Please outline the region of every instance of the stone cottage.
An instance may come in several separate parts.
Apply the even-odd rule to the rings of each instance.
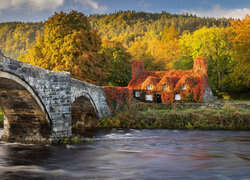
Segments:
[[[132,79],[129,83],[128,88],[133,89],[133,94],[135,99],[145,102],[165,103],[180,102],[209,102],[213,101],[213,94],[209,86],[207,72],[208,68],[206,60],[202,57],[199,57],[194,60],[193,69],[189,70],[181,70],[159,71],[146,71],[144,67],[144,63],[141,61],[134,61],[132,65],[132,71],[133,75]]]

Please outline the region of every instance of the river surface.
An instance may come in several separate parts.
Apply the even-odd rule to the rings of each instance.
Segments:
[[[113,129],[111,130],[100,130],[88,134],[89,137],[84,139],[83,143],[78,145],[36,145],[12,144],[0,142],[0,179],[53,179],[57,180],[72,179],[175,179],[217,179],[226,180],[233,179],[250,180],[250,131],[213,131],[179,130],[135,130]]]

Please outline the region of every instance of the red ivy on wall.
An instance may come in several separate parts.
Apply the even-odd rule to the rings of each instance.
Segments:
[[[182,102],[201,102],[203,97],[204,92],[207,86],[208,86],[207,65],[205,58],[201,57],[195,58],[193,69],[189,70],[181,70],[159,71],[145,71],[144,66],[142,61],[135,61],[132,65],[133,78],[130,82],[128,86],[130,88],[137,91],[146,90],[147,84],[151,84],[153,86],[153,90],[146,92],[152,95],[156,93],[161,94],[161,98],[163,103],[171,103],[175,101],[175,94],[180,94]],[[182,89],[183,85],[187,86],[185,90]],[[163,88],[164,86],[168,86],[168,88]]]
[[[132,65],[132,69],[133,77],[128,86],[129,87],[105,87],[105,95],[107,99],[108,104],[111,110],[117,109],[120,105],[125,103],[130,102],[133,96],[133,90],[141,92],[142,96],[138,99],[144,101],[147,94],[151,94],[155,102],[155,94],[161,94],[162,103],[173,103],[175,100],[175,95],[180,94],[181,98],[181,102],[202,102],[203,97],[205,90],[208,85],[207,64],[206,60],[202,57],[195,58],[193,69],[189,70],[182,70],[160,71],[145,71],[143,61],[134,61]],[[147,85],[152,85],[152,89],[147,91]],[[186,89],[183,89],[183,85],[185,85]]]
[[[203,82],[201,77],[191,77],[185,76],[181,78],[176,85],[174,92],[181,95],[181,101],[184,102],[201,102],[203,97],[204,87],[206,87]],[[184,84],[186,87],[186,89],[184,90],[182,89],[183,87]]]
[[[106,100],[111,111],[113,111],[117,109],[120,105],[125,104],[132,101],[133,95],[133,90],[126,87],[114,87],[106,86],[104,87],[104,91],[106,99]]]

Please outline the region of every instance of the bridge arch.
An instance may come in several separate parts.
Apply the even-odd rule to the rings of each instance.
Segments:
[[[4,121],[4,132],[3,139],[9,141],[21,141],[25,140],[26,142],[39,141],[44,141],[48,140],[51,136],[51,122],[47,112],[44,106],[39,97],[31,87],[29,84],[19,77],[8,72],[0,71],[0,106],[3,111],[5,116]]]
[[[96,106],[91,96],[86,92],[83,92],[77,96],[73,98],[72,103],[72,109],[71,107],[72,115],[72,133],[75,134],[80,134],[84,133],[84,131],[98,126],[99,119],[98,115],[98,111]]]

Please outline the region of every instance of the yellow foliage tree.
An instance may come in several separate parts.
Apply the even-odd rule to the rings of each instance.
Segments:
[[[99,52],[101,49],[101,42],[100,38],[97,34],[96,31],[92,30],[86,16],[83,14],[72,10],[69,14],[63,13],[56,13],[45,22],[44,34],[40,34],[37,38],[37,41],[35,45],[29,49],[27,54],[19,58],[20,60],[48,69],[56,71],[69,71],[72,77],[85,81],[92,83],[99,84],[106,78],[107,72],[102,68],[106,63],[107,59]]]
[[[231,26],[228,30],[227,32],[231,41],[233,45],[234,54],[233,57],[234,62],[236,65],[231,69],[231,73],[230,75],[232,79],[234,79],[237,84],[245,86],[249,88],[250,78],[250,15],[247,14],[244,19],[235,21],[231,20]]]
[[[144,62],[146,69],[151,70],[161,70],[172,69],[172,66],[173,62],[177,60],[181,52],[179,44],[178,35],[177,31],[175,30],[174,26],[171,26],[164,29],[162,40],[160,40],[156,37],[148,38],[139,38],[135,40],[137,41],[130,43],[130,45],[129,52],[133,55],[135,59],[144,61]]]

